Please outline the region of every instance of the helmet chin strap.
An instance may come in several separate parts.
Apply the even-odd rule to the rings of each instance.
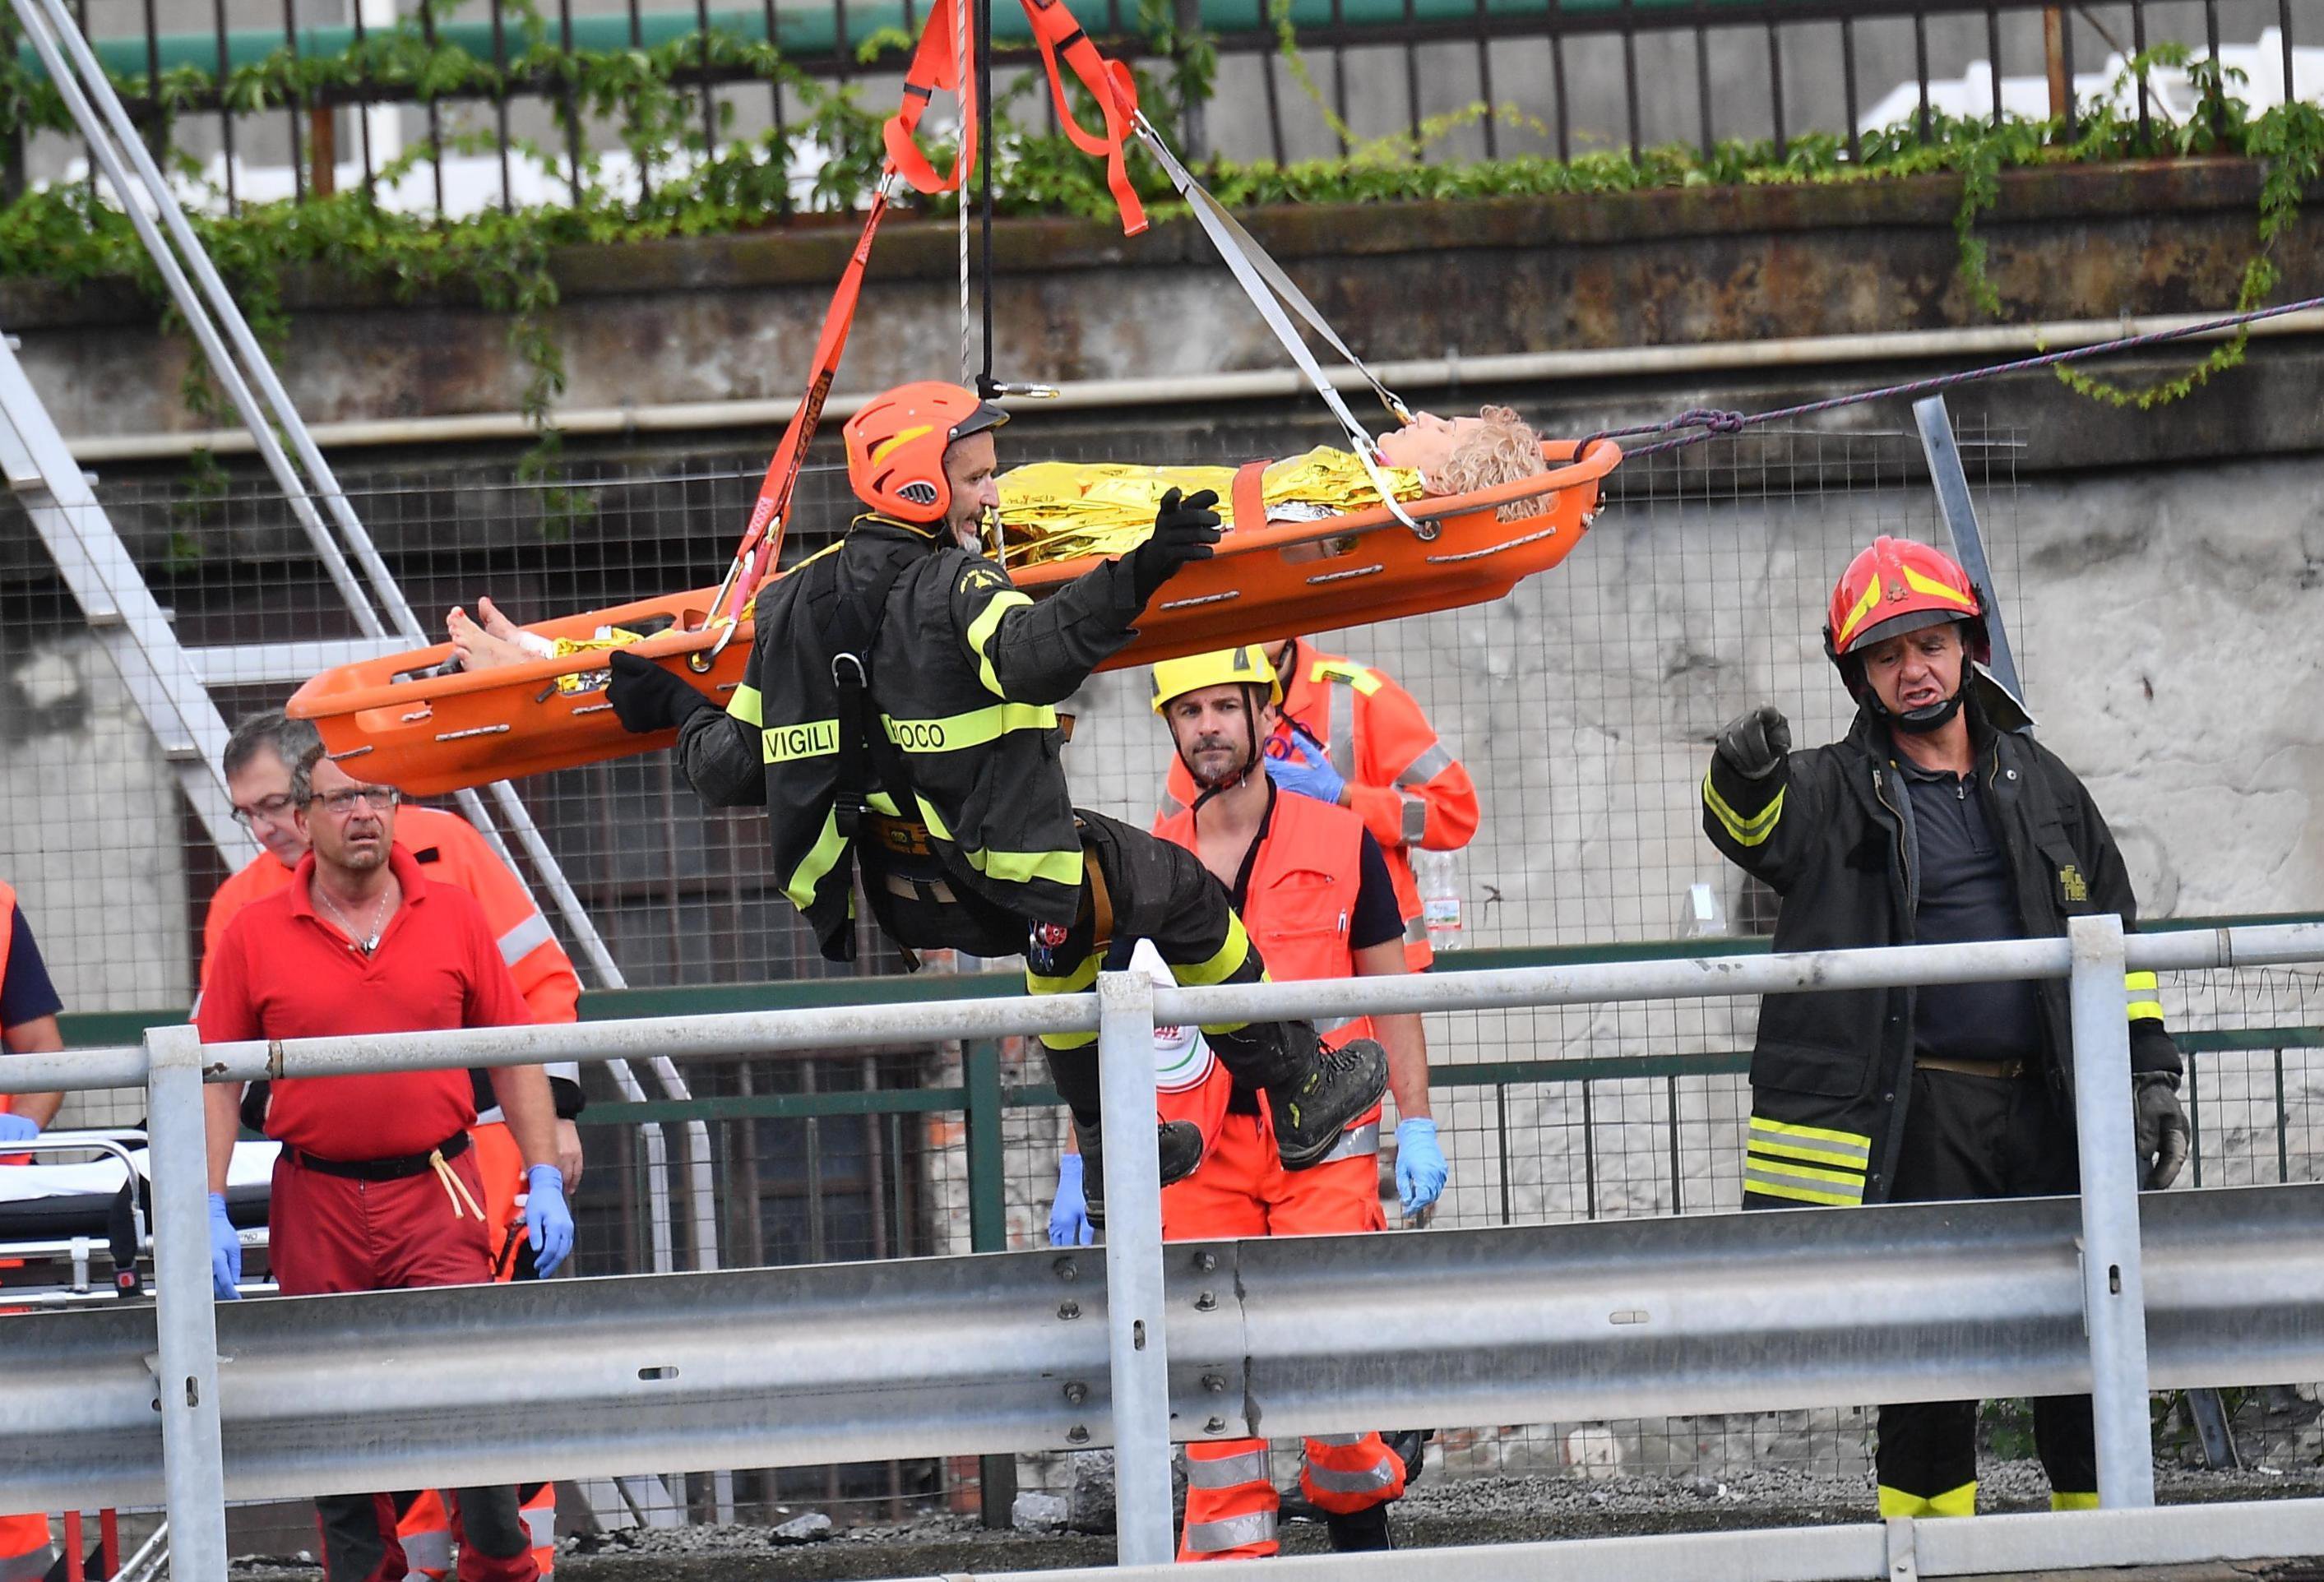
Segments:
[[[1966,684],[1942,702],[1900,713],[1892,713],[1874,696],[1875,709],[1886,718],[1893,728],[1915,735],[1931,733],[1941,728],[1954,718],[1962,708],[1966,694]]]

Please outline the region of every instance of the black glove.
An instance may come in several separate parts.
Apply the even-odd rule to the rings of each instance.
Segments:
[[[606,696],[625,731],[641,733],[675,729],[697,709],[716,707],[711,699],[661,666],[629,652],[617,650],[610,658],[611,676]]]
[[[2135,1125],[2138,1171],[2142,1189],[2159,1190],[2170,1186],[2189,1157],[2190,1144],[2190,1122],[2176,1092],[2177,1079],[2165,1072],[2134,1074]]]
[[[1179,489],[1171,488],[1161,501],[1152,535],[1127,556],[1134,590],[1141,609],[1169,578],[1187,564],[1210,557],[1221,535],[1221,518],[1213,509],[1219,498],[1214,491],[1204,490],[1182,500]]]
[[[1732,721],[1716,737],[1716,752],[1736,771],[1749,779],[1762,779],[1773,772],[1791,749],[1791,736],[1785,716],[1774,704],[1762,704]]]

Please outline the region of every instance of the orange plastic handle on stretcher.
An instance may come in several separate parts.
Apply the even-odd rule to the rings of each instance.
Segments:
[[[1422,499],[1406,509],[1441,526],[1435,540],[1418,540],[1383,509],[1228,533],[1213,558],[1185,566],[1139,620],[1139,638],[1103,667],[1116,669],[1209,649],[1476,604],[1505,595],[1521,578],[1554,567],[1579,542],[1597,508],[1603,478],[1621,459],[1613,442],[1600,440],[1577,462],[1572,442],[1545,443],[1550,473],[1458,496]],[[449,658],[449,644],[337,667],[308,682],[289,703],[290,713],[315,721],[329,750],[360,777],[426,796],[622,757],[670,744],[674,732],[633,735],[622,730],[601,690],[563,691],[557,678],[603,671],[608,661],[603,651],[447,676],[414,676]],[[667,627],[631,650],[672,667],[723,705],[741,680],[754,630],[745,622],[700,677],[689,674],[685,660],[718,644],[718,631],[702,630],[713,590],[702,588],[532,624],[530,630],[552,637],[589,638],[600,626]],[[1092,568],[1095,556],[1028,566],[1012,574],[1018,585],[1038,600]],[[1495,508],[1536,496],[1547,500],[1547,513],[1504,524]]]

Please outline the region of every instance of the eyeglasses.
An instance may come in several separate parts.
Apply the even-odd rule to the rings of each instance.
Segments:
[[[334,816],[344,817],[354,812],[359,804],[365,803],[374,810],[384,810],[395,807],[401,798],[398,788],[382,786],[343,788],[315,796],[310,799]]]
[[[288,795],[276,795],[263,799],[251,808],[235,805],[231,810],[234,820],[245,830],[259,821],[280,822],[295,805]]]

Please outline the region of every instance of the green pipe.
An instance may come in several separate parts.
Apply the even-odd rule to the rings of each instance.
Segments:
[[[1350,27],[1473,21],[1479,14],[1476,0],[1415,0],[1409,14],[1403,0],[1342,0],[1341,20]],[[825,7],[794,8],[776,7],[777,44],[799,59],[829,56],[836,45],[836,13]],[[182,67],[216,75],[219,46],[215,32],[163,33],[158,41],[159,65],[165,73]],[[1261,32],[1268,0],[1202,0],[1203,26],[1215,35]],[[572,45],[579,51],[607,54],[632,47],[630,18],[618,14],[575,18]],[[850,45],[884,29],[903,30],[905,11],[899,0],[859,0],[846,8]],[[228,69],[258,64],[286,46],[286,33],[281,29],[240,29],[226,34]],[[143,35],[92,40],[101,62],[116,78],[142,78],[148,69],[149,50]],[[696,32],[697,13],[684,9],[647,11],[640,15],[638,41],[650,49]],[[438,41],[487,62],[494,57],[489,20],[438,23]],[[353,49],[355,32],[350,25],[300,28],[294,36],[300,56],[338,56]],[[761,8],[711,10],[710,27],[752,41],[766,40],[765,13]],[[1033,37],[1022,6],[993,6],[994,40],[1004,47],[1028,47]],[[1558,0],[1558,8],[1570,16],[1604,16],[1610,32],[1626,9],[1623,0]],[[1333,22],[1333,0],[1291,0],[1290,16],[1296,29],[1323,28]],[[1634,14],[1706,3],[1764,10],[1767,0],[1633,0]],[[1484,0],[1489,15],[1536,16],[1550,9],[1553,0]],[[526,41],[512,20],[504,26],[505,47],[512,56],[522,51]],[[45,75],[30,45],[19,49],[20,66],[34,77]],[[553,43],[561,40],[561,29],[552,23],[545,36]],[[1081,11],[1094,18],[1099,7],[1084,0]],[[913,15],[926,16],[926,4],[915,4]]]

